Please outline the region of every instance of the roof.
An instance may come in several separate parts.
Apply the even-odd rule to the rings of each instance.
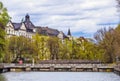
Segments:
[[[42,27],[38,26],[36,27],[39,34],[41,34],[51,36],[56,36],[60,33],[59,32],[58,30],[46,27]]]
[[[21,29],[20,28],[22,24],[23,23],[12,23],[14,27],[15,30]]]
[[[27,29],[34,29],[35,27],[31,21],[30,20],[30,16],[28,14],[25,16],[25,20],[24,23]]]
[[[68,30],[68,34],[67,35],[71,36],[71,33],[69,28]]]
[[[32,29],[36,27],[31,23],[33,22],[30,21],[24,21],[24,23],[27,29]]]
[[[60,31],[58,35],[58,37],[63,39],[68,37],[61,31]],[[62,38],[61,36],[62,34]]]
[[[60,32],[58,30],[46,27],[36,26],[30,21],[30,16],[28,14],[25,16],[25,20],[20,23],[13,23],[11,22],[14,27],[15,30],[19,30],[22,25],[23,24],[24,24],[27,32],[34,32],[34,29],[38,29],[36,31],[40,34],[50,36],[58,36],[58,35]],[[62,33],[64,37],[66,37],[64,33]]]

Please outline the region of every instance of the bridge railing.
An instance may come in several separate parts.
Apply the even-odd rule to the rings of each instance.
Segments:
[[[43,64],[90,64],[88,63],[94,64],[98,64],[102,62],[98,61],[94,61],[90,60],[92,61],[84,60],[42,60],[38,63]]]

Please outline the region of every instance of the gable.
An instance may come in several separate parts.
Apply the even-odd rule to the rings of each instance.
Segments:
[[[22,30],[26,30],[25,24],[23,22],[20,28]]]
[[[11,28],[14,29],[14,27],[11,21],[9,21],[6,26],[7,28]]]

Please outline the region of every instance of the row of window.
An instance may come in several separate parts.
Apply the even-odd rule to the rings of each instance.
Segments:
[[[24,36],[30,38],[32,38],[32,34],[28,33],[24,31],[15,31],[11,29],[8,29],[6,30],[7,34],[18,36]]]

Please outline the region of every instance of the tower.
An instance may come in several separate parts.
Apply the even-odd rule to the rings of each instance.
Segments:
[[[25,20],[26,21],[30,21],[30,16],[27,14],[26,13]]]
[[[66,35],[71,36],[71,32],[69,27],[68,32],[68,34]]]
[[[27,14],[26,14],[24,23],[27,30],[27,32],[32,32],[36,31],[35,28],[35,27],[31,21],[30,18],[31,17]]]

